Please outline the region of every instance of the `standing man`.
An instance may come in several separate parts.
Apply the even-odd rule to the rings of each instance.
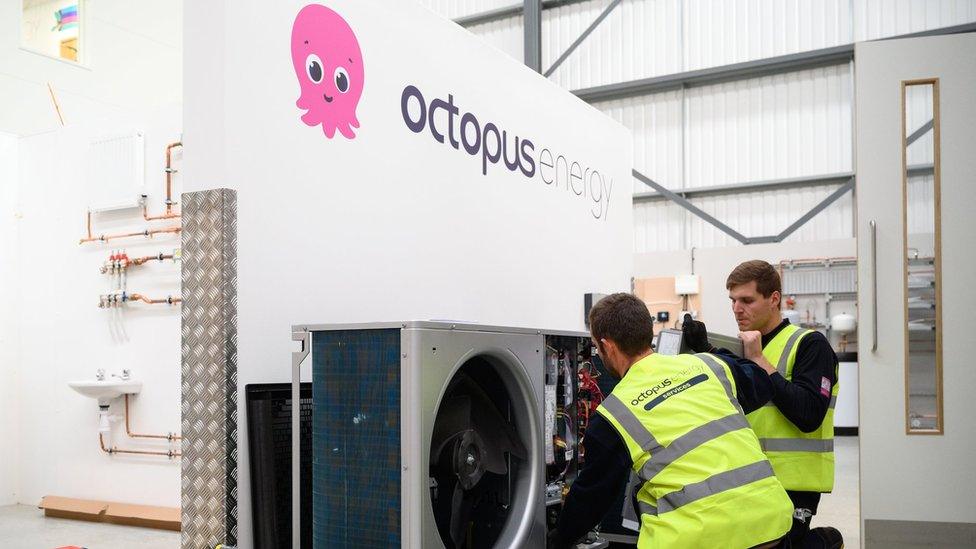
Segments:
[[[550,546],[566,548],[601,522],[633,471],[641,479],[629,504],[637,508],[640,524],[638,548],[769,548],[777,546],[790,529],[792,505],[743,414],[761,408],[772,394],[772,383],[764,372],[748,360],[707,354],[666,356],[652,352],[652,320],[645,304],[633,295],[620,293],[603,298],[589,313],[592,340],[610,374],[621,379],[597,411],[586,432],[586,461],[567,498],[556,529],[550,535]]]
[[[810,529],[811,518],[816,514],[822,493],[831,493],[834,480],[833,417],[838,388],[837,380],[838,360],[828,341],[821,333],[795,326],[781,316],[781,279],[774,267],[765,261],[753,260],[738,265],[728,277],[726,285],[744,348],[744,357],[760,366],[768,375],[773,387],[772,402],[746,415],[777,475],[793,503],[793,524],[789,537],[794,548],[843,548],[843,538],[836,529],[829,527]],[[711,351],[704,324],[688,318],[683,327],[687,344],[695,351]]]

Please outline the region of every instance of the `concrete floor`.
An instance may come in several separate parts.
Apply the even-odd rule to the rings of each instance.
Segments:
[[[860,520],[859,501],[859,439],[855,437],[835,437],[835,484],[834,493],[823,495],[818,514],[813,520],[812,527],[825,526],[833,526],[843,534],[846,548],[860,548],[860,539],[859,524]]]
[[[135,547],[147,549],[178,549],[180,544],[180,533],[140,528],[43,517],[43,512],[35,507],[20,505],[0,507],[0,547],[7,549],[52,549],[68,545],[74,545],[91,549],[130,549]],[[818,514],[814,519],[813,526],[834,526],[844,535],[846,548],[860,548],[859,527],[859,496],[858,437],[836,437],[835,442],[835,491],[823,497]]]
[[[0,507],[0,547],[7,549],[51,549],[72,545],[89,549],[178,549],[180,545],[180,533],[176,532],[45,517],[43,511],[31,506],[21,505]]]

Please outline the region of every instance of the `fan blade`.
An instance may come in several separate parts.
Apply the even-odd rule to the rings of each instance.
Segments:
[[[505,474],[508,470],[505,453],[510,453],[514,456],[524,460],[527,456],[527,452],[514,426],[507,421],[488,396],[480,387],[471,383],[474,387],[471,391],[471,408],[478,411],[472,416],[473,428],[485,442],[485,454],[483,459],[486,470],[498,474]]]
[[[471,512],[474,502],[474,497],[462,488],[461,484],[456,484],[452,498],[450,524],[450,533],[455,549],[462,549],[465,545],[465,536],[470,520]]]
[[[440,456],[443,449],[452,439],[473,428],[471,421],[471,398],[465,395],[457,395],[443,403],[438,411],[432,433],[431,446],[431,455]]]

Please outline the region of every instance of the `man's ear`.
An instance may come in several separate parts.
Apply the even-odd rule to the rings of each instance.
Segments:
[[[772,302],[775,309],[779,309],[781,301],[781,294],[779,291],[775,291],[770,295]]]

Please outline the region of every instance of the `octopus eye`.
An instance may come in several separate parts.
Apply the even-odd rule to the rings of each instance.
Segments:
[[[350,87],[350,83],[348,74],[346,70],[342,67],[337,67],[334,74],[335,85],[339,92],[344,93],[348,91]]]
[[[308,76],[313,83],[321,83],[323,76],[323,70],[321,61],[318,56],[314,54],[310,54],[307,58],[305,64],[306,71]]]

